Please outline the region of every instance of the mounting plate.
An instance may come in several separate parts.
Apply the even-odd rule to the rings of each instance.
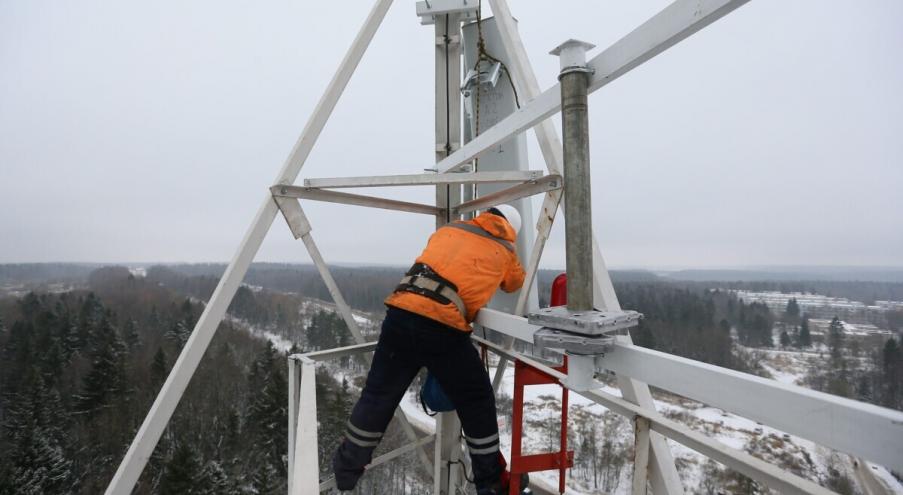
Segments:
[[[540,349],[559,350],[574,355],[598,356],[603,355],[610,349],[614,342],[614,336],[589,336],[545,327],[533,333],[533,341],[535,348]]]
[[[596,310],[580,311],[571,311],[565,306],[556,306],[541,309],[528,315],[528,322],[531,324],[550,328],[584,336],[594,337],[603,336],[621,330],[631,328],[637,325],[643,314],[633,311],[600,311]]]

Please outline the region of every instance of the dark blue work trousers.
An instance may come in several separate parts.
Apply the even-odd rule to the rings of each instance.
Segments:
[[[471,457],[475,484],[478,490],[491,486],[498,481],[502,470],[498,458],[498,429],[494,396],[487,372],[468,334],[417,314],[389,306],[365,385],[347,426],[345,438],[333,458],[333,465],[339,490],[351,490],[361,476],[404,394],[420,369],[426,367],[435,377],[454,406],[460,418]]]

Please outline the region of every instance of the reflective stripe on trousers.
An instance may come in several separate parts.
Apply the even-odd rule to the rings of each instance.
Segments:
[[[390,307],[387,313],[365,386],[352,412],[345,438],[332,460],[339,490],[351,490],[355,486],[391,419],[397,406],[420,369],[426,367],[435,376],[443,390],[455,406],[470,448],[475,483],[478,489],[490,485],[499,479],[502,470],[497,460],[498,444],[498,430],[494,396],[488,375],[470,338],[469,334],[416,314]]]

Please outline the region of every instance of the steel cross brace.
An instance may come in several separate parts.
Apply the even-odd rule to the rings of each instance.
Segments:
[[[591,60],[589,65],[596,71],[591,81],[590,91],[595,90],[740,6],[748,0],[695,1],[678,0],[605,51]],[[491,129],[439,164],[440,169],[454,167],[453,160],[456,154],[466,162],[468,153],[476,155],[505,137],[506,128],[517,127],[531,105],[537,108],[530,117],[549,172],[560,173],[563,161],[560,141],[552,123],[547,117],[560,108],[559,90],[557,85],[542,94],[506,0],[489,0],[499,28],[502,41],[510,58],[509,67],[520,94],[525,95],[529,102],[526,106],[494,127],[501,129],[498,137],[491,134],[495,129]],[[653,484],[657,490],[669,493],[682,493],[673,458],[663,437],[653,432],[651,439],[653,447]],[[594,304],[602,309],[620,309],[597,242],[593,237]],[[625,397],[643,406],[655,407],[647,385],[632,379],[619,377],[619,384]],[[504,371],[505,361],[501,359],[493,384],[497,389]],[[545,239],[540,232],[534,252],[541,252]],[[514,339],[506,339],[506,346],[511,347]],[[482,138],[486,143],[476,142]],[[546,227],[551,228],[551,220]]]
[[[590,79],[588,91],[592,92],[611,82],[689,36],[741,6],[750,0],[677,0],[588,62],[588,67],[594,71]],[[513,135],[530,129],[560,110],[560,88],[558,84],[530,99],[525,105],[469,142],[437,164],[438,171],[443,172],[453,171],[466,164],[488,149]]]
[[[302,240],[330,293],[344,321],[357,344],[365,344],[366,342],[354,318],[350,307],[344,298],[327,265],[311,235],[312,228],[297,198],[273,197],[278,205],[294,237]],[[413,442],[418,442],[419,438],[404,413],[399,406],[395,412],[395,416],[398,420],[406,436]],[[416,450],[427,472],[431,472],[432,465],[422,447],[418,446]],[[306,447],[300,443],[288,447],[295,450],[295,466],[299,466],[302,461],[299,450],[309,448],[309,443]],[[318,463],[318,459],[315,454],[312,460],[307,458],[306,462]],[[372,359],[368,353],[364,358],[368,365]],[[314,441],[313,448],[317,447]],[[295,424],[301,424],[300,420]]]
[[[172,369],[106,490],[106,495],[123,495],[131,493],[215,333],[242,280],[261,245],[278,211],[277,205],[270,194],[266,194],[252,222]],[[274,182],[289,185],[294,182],[368,46],[385,16],[393,0],[376,0],[366,19],[328,85]]]

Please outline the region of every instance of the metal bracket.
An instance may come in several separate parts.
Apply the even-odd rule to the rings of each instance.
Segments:
[[[283,215],[295,239],[298,239],[307,234],[312,230],[310,224],[303,211],[297,198],[292,198],[274,195],[273,198]]]
[[[452,14],[458,14],[461,21],[466,21],[475,20],[478,9],[478,0],[428,0],[422,1],[416,3],[416,14],[421,18],[421,25],[429,25],[435,24],[437,16]]]
[[[488,70],[479,70],[483,63],[479,62],[477,69],[470,69],[465,76],[464,81],[461,87],[461,92],[465,97],[469,97],[476,86],[482,84],[488,84],[495,88],[501,75],[501,62],[496,62],[489,64]]]
[[[576,355],[582,355],[601,356],[608,352],[614,343],[614,336],[602,336],[600,337],[584,335],[551,328],[544,327],[533,334],[533,344],[539,350],[549,349],[550,350],[557,350]]]
[[[541,309],[528,315],[528,323],[580,335],[594,337],[608,335],[618,331],[631,328],[637,325],[643,314],[631,310],[605,311],[592,310],[588,311],[571,311],[564,305]]]
[[[436,46],[445,46],[454,47],[460,45],[461,41],[460,35],[454,34],[453,35],[437,36],[436,39]]]

